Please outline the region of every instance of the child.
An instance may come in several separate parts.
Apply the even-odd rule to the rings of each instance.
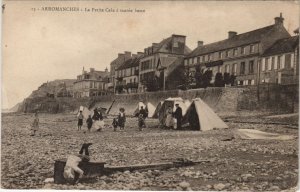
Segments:
[[[118,122],[117,118],[114,118],[112,123],[114,130],[115,132],[118,126]]]
[[[81,110],[80,113],[78,116],[78,131],[82,129],[81,128],[83,124],[83,119],[84,117]]]
[[[124,130],[126,119],[125,112],[124,114],[125,110],[124,108],[120,108],[119,111],[120,111],[118,117],[118,121],[120,128],[120,130]]]
[[[91,129],[93,124],[93,119],[92,121],[91,115],[89,115],[87,120],[86,120],[88,131],[90,132]]]
[[[144,116],[141,112],[138,117],[138,126],[140,131],[142,131],[142,130],[145,125],[145,121]]]
[[[38,114],[36,111],[34,120],[31,126],[32,133],[31,136],[34,136],[37,131],[38,131],[39,127],[39,121]]]

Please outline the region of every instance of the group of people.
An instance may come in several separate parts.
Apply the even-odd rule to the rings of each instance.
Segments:
[[[89,115],[86,121],[88,130],[90,132],[93,125],[95,127],[97,131],[101,131],[104,126],[103,116],[101,108],[96,108],[95,107],[93,116]],[[84,117],[82,111],[80,111],[78,115],[78,131],[82,129]]]
[[[101,131],[104,127],[105,125],[103,116],[101,108],[96,108],[95,107],[93,116],[89,115],[86,121],[88,130],[90,132],[92,127],[94,126],[94,127],[97,131]],[[126,119],[125,110],[124,108],[120,108],[118,117],[113,119],[113,123],[112,124],[114,128],[114,131],[116,131],[119,126],[120,128],[120,130],[124,130],[125,126]],[[80,111],[78,117],[78,131],[82,129],[84,117],[82,111]]]
[[[165,126],[168,128],[181,129],[183,115],[182,113],[182,109],[179,105],[178,103],[175,104],[176,108],[175,112],[173,112],[173,110],[171,106],[169,106],[166,112],[166,115]]]

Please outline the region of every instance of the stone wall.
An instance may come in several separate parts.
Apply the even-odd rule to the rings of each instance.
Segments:
[[[257,86],[218,88],[214,87],[203,89],[196,89],[183,91],[178,90],[144,93],[128,94],[105,96],[101,96],[90,98],[82,98],[78,99],[72,98],[53,98],[43,97],[27,99],[25,100],[20,108],[20,111],[25,112],[33,112],[37,111],[49,113],[72,112],[77,111],[81,105],[92,109],[95,107],[104,107],[108,109],[111,107],[109,114],[116,115],[120,107],[125,107],[127,115],[132,115],[136,108],[139,101],[152,103],[156,107],[160,101],[162,101],[170,97],[182,97],[180,98],[191,100],[198,97],[208,104],[212,109],[220,115],[234,115],[243,110],[257,111],[256,110],[268,111],[272,113],[285,113],[298,112],[298,86],[294,85],[285,86],[275,85],[260,85],[258,90]]]

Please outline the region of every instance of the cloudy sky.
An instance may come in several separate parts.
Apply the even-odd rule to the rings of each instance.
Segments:
[[[250,2],[240,1],[223,2],[203,1],[193,1],[185,2],[177,1],[151,2],[119,1],[113,2],[101,1],[71,1],[67,2],[51,1],[3,1],[6,5],[3,17],[2,43],[3,47],[2,74],[2,108],[9,108],[20,102],[41,84],[45,82],[57,79],[73,79],[80,73],[83,67],[88,68],[93,67],[98,70],[104,70],[119,53],[126,51],[137,52],[174,34],[187,35],[187,44],[191,49],[195,48],[198,40],[202,40],[205,44],[227,38],[227,31],[245,32],[269,25],[274,24],[274,18],[282,12],[284,19],[284,24],[288,31],[293,35],[293,30],[299,26],[299,5],[292,1],[287,2],[255,1]],[[82,10],[89,9],[118,9],[120,12],[87,12],[83,11],[73,12],[41,11],[42,7],[77,7]],[[121,13],[120,9],[145,10],[145,13]]]

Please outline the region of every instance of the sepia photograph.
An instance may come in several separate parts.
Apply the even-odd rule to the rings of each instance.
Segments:
[[[2,0],[2,6],[1,145],[1,189],[28,190],[40,189],[65,190],[185,191],[274,191],[293,192],[298,190],[299,110],[299,1],[122,1],[87,1]]]

